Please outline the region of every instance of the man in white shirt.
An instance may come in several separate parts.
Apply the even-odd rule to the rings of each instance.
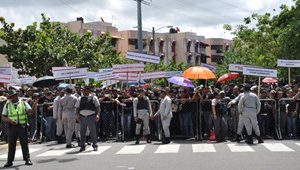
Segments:
[[[158,115],[160,115],[161,120],[164,133],[165,137],[162,141],[163,144],[169,144],[170,142],[170,132],[169,128],[172,117],[173,117],[172,113],[171,104],[172,106],[172,101],[170,97],[168,96],[166,91],[165,90],[161,90],[160,96],[161,98],[160,105],[159,109],[154,116],[155,117]],[[153,115],[152,116],[153,118]]]

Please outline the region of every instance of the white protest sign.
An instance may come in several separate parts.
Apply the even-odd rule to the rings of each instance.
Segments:
[[[3,75],[11,75],[12,72],[12,68],[10,67],[1,67],[0,70],[0,74]]]
[[[282,67],[295,68],[300,68],[300,60],[286,60],[278,59],[277,62],[278,67]]]
[[[141,63],[142,64],[129,64],[117,65],[113,65],[112,70],[113,68],[113,73],[119,73],[134,72],[143,72],[144,70],[145,65]]]
[[[99,73],[102,73],[113,72],[113,69],[111,68],[105,68],[103,69],[99,69]]]
[[[260,68],[262,67],[256,66],[247,65],[235,64],[229,64],[229,71],[239,72],[243,72],[243,68],[245,67]]]
[[[139,75],[136,73],[118,73],[115,79],[114,77],[114,80],[119,80],[128,81],[126,80],[136,82],[139,80]]]
[[[170,72],[166,72],[166,77],[180,76],[182,75],[182,71],[168,71]]]
[[[52,72],[55,71],[67,70],[71,69],[75,69],[77,67],[52,67]]]
[[[18,79],[20,83],[20,84],[24,85],[29,84],[33,84],[34,80],[34,77],[27,77],[23,78],[20,78]]]
[[[205,67],[209,69],[214,72],[216,71],[216,66],[211,65],[203,63],[201,63],[201,66]]]
[[[100,84],[104,87],[101,88],[105,88],[112,85],[119,83],[119,81],[117,80],[112,80],[108,81],[105,81]]]
[[[111,72],[106,72],[108,73],[100,73],[96,74],[95,79],[97,81],[110,80],[114,79],[118,77],[116,74],[112,74]]]
[[[131,52],[127,52],[127,54],[126,58],[129,59],[140,61],[144,62],[148,62],[158,64],[160,62],[160,58],[157,56],[150,55],[139,53]]]
[[[152,72],[150,73],[142,73],[141,75],[141,79],[145,80],[150,79],[165,78],[166,76],[166,72]]]
[[[9,84],[12,82],[12,76],[10,75],[0,75],[0,83]]]
[[[243,70],[243,74],[246,75],[254,76],[263,77],[277,77],[277,70],[271,69],[258,68],[244,67]]]
[[[69,68],[71,69],[67,69],[61,70],[53,71],[53,75],[55,79],[60,80],[69,79],[86,78],[87,76],[87,68]]]

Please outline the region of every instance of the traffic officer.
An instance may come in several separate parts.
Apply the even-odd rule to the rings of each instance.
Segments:
[[[10,167],[13,165],[14,157],[15,157],[16,145],[17,139],[19,138],[22,150],[23,156],[23,160],[25,161],[25,165],[32,165],[30,158],[27,134],[28,115],[31,115],[33,112],[29,104],[26,102],[18,98],[18,95],[16,91],[12,90],[13,91],[9,91],[9,95],[8,100],[3,109],[2,116],[2,120],[7,123],[8,123],[8,156],[7,163],[3,166],[6,167]],[[35,102],[33,106],[34,108],[37,103]]]
[[[75,105],[77,101],[77,97],[76,97],[72,94],[73,90],[72,89],[68,87],[65,91],[66,93],[64,97],[60,100],[60,107],[62,114],[62,118],[64,126],[64,130],[66,137],[66,148],[71,148],[75,147],[72,143],[72,138],[73,134],[75,131],[76,118],[76,114]]]
[[[139,144],[140,138],[140,130],[141,132],[142,122],[144,128],[143,133],[146,138],[147,143],[151,143],[150,136],[149,120],[149,116],[152,114],[152,110],[150,101],[148,97],[146,95],[144,90],[140,88],[139,92],[139,96],[134,99],[133,102],[134,119],[136,123],[136,144]]]
[[[260,132],[257,120],[257,114],[259,114],[261,107],[261,103],[257,95],[251,92],[250,91],[250,85],[246,84],[244,87],[244,93],[241,97],[238,104],[238,111],[241,115],[240,117],[246,128],[247,133],[248,135],[248,139],[246,142],[249,144],[253,144],[252,132],[252,128],[253,129],[257,137],[258,141],[258,143],[263,143],[263,141],[261,137],[260,136]]]
[[[80,152],[84,151],[85,149],[86,135],[87,127],[89,128],[90,132],[90,134],[93,144],[94,151],[97,151],[98,148],[97,143],[97,139],[96,124],[99,120],[100,114],[100,104],[98,98],[95,96],[90,95],[91,91],[89,87],[84,87],[83,92],[83,96],[78,98],[76,105],[75,104],[77,115],[77,121],[79,121],[80,125],[80,138],[81,136],[80,142],[81,140],[80,147]]]
[[[168,96],[166,91],[165,90],[161,90],[160,96],[161,98],[160,105],[159,109],[153,117],[155,117],[158,115],[160,115],[162,125],[164,133],[165,138],[163,138],[162,143],[165,144],[169,144],[170,142],[170,132],[169,128],[171,120],[173,116],[172,113],[172,108],[171,110],[172,105],[172,101],[170,97]]]

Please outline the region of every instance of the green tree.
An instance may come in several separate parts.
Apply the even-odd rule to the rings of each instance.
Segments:
[[[244,24],[238,25],[237,26],[232,33],[234,36],[232,48],[225,54],[224,62],[222,65],[218,65],[218,74],[222,74],[228,71],[228,64],[244,64],[255,65],[270,68],[277,68],[277,59],[300,59],[300,0],[294,0],[296,2],[291,8],[286,5],[281,5],[279,14],[272,16],[269,12],[262,15],[256,14],[252,14],[251,16],[244,19]],[[284,77],[287,69],[281,68],[279,70],[280,76]],[[232,26],[225,24],[223,28],[228,31],[232,31]],[[298,74],[300,73],[298,69]]]
[[[90,71],[96,71],[100,68],[107,67],[111,67],[112,64],[118,64],[126,62],[113,48],[111,39],[109,34],[102,34],[95,38],[89,33],[81,35],[72,32],[64,27],[58,22],[52,22],[42,13],[42,22],[39,24],[35,22],[24,29],[14,29],[14,23],[7,23],[3,17],[0,17],[0,21],[2,25],[0,32],[0,38],[6,42],[6,45],[0,47],[0,53],[6,55],[9,62],[13,62],[14,67],[20,69],[21,74],[33,75],[38,77],[51,74],[51,68],[55,66],[66,66],[64,65],[79,67],[88,67]]]

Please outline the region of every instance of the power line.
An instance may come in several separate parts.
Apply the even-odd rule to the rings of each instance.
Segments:
[[[85,18],[92,21],[94,20],[84,15],[78,10],[67,3],[63,0],[56,0],[58,1],[65,5],[66,6],[70,8]]]

